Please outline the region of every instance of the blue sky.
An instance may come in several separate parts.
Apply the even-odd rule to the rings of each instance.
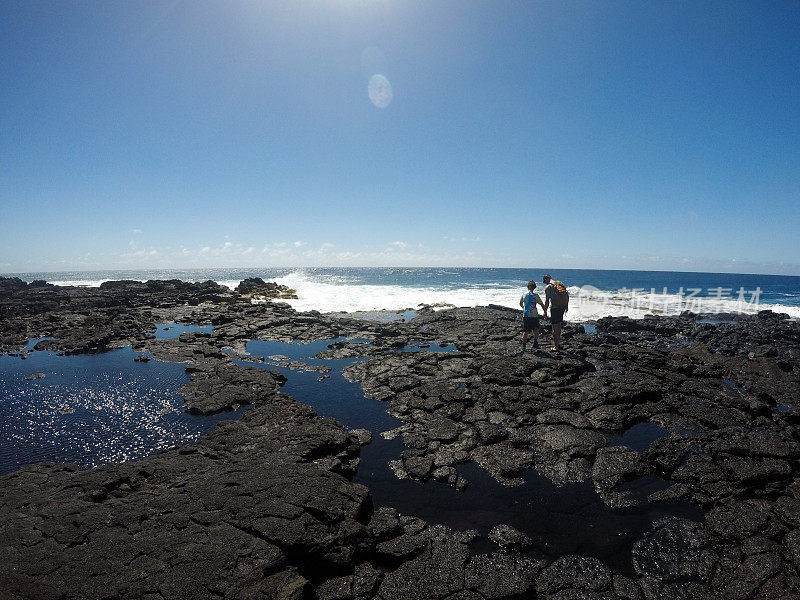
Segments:
[[[597,2],[348,0],[96,2],[0,2],[0,272],[153,267],[398,265],[623,268],[800,274],[800,2]]]

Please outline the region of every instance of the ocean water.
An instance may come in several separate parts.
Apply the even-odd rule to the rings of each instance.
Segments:
[[[548,272],[567,286],[571,295],[568,320],[592,320],[605,316],[627,316],[638,318],[648,314],[678,315],[685,310],[706,313],[752,313],[765,309],[789,314],[792,318],[800,318],[800,277],[788,276],[718,273],[571,269],[557,270],[541,268],[519,269],[499,268],[251,268],[247,269],[207,269],[26,273],[11,274],[27,281],[42,279],[54,284],[96,286],[111,279],[178,279],[189,281],[213,280],[233,288],[244,278],[256,277],[286,285],[296,290],[299,299],[286,301],[299,310],[318,310],[322,312],[416,309],[422,304],[439,306],[479,306],[493,304],[517,308],[527,282],[532,279],[538,283],[538,292],[543,291],[542,276]]]

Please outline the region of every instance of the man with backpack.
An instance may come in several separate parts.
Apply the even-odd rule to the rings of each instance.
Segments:
[[[553,281],[551,276],[548,274],[543,277],[543,282],[545,285],[545,297],[544,310],[545,318],[547,318],[547,310],[549,306],[551,310],[550,317],[552,328],[554,345],[550,350],[557,351],[561,351],[561,332],[564,315],[568,310],[569,298],[569,294],[564,284],[559,281]]]

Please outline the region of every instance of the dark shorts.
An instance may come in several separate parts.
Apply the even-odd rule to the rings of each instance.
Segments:
[[[539,316],[535,317],[523,317],[523,328],[525,332],[538,331],[539,327]]]
[[[562,323],[564,319],[565,307],[557,306],[551,306],[551,324],[558,324]]]

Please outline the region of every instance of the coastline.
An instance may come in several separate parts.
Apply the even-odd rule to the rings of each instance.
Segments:
[[[495,304],[515,308],[528,280],[532,278],[539,280],[543,269],[433,268],[397,268],[277,269],[203,269],[184,271],[150,271],[22,274],[27,282],[37,279],[97,287],[104,281],[124,278],[138,281],[179,279],[191,282],[213,281],[232,290],[246,277],[262,277],[296,290],[299,298],[286,300],[296,309],[302,311],[317,310],[324,313],[407,309],[422,305],[471,307]],[[697,313],[739,313],[754,314],[763,309],[786,313],[800,319],[800,277],[702,273],[589,270],[570,269],[555,272],[567,285],[572,297],[571,308],[573,320],[591,321],[607,316],[624,316],[640,318],[647,314],[679,315],[686,310]]]
[[[49,336],[35,347],[79,354],[126,346],[169,362],[191,361],[185,408],[208,414],[250,404],[240,420],[223,423],[191,445],[132,462],[83,470],[67,465],[33,465],[0,479],[0,518],[10,533],[2,543],[10,559],[0,572],[0,588],[11,597],[84,597],[101,597],[115,587],[121,596],[199,597],[442,598],[458,593],[468,597],[500,598],[536,593],[541,597],[685,597],[732,598],[751,588],[750,597],[777,597],[797,590],[799,503],[795,486],[800,446],[797,440],[800,324],[768,312],[707,324],[696,315],[631,319],[612,317],[597,320],[595,335],[569,323],[565,332],[567,351],[558,356],[545,352],[513,357],[519,336],[518,311],[502,307],[418,309],[412,319],[384,322],[295,310],[282,302],[240,303],[214,282],[191,284],[175,281],[67,289],[37,284],[0,294],[2,351],[16,350],[30,339]],[[524,474],[534,469],[554,483],[589,482],[609,506],[638,501],[625,493],[625,483],[655,474],[669,482],[650,502],[686,501],[703,511],[703,519],[664,518],[630,548],[633,573],[616,573],[596,557],[530,555],[524,533],[511,528],[492,530],[497,549],[488,555],[471,552],[476,535],[396,513],[390,506],[374,507],[368,488],[354,481],[366,433],[347,430],[279,390],[286,378],[273,370],[233,364],[233,356],[247,359],[247,340],[297,341],[338,340],[320,358],[364,357],[345,370],[369,398],[385,401],[392,415],[400,419],[403,451],[393,459],[397,476],[444,485],[467,486],[458,466],[471,460],[504,485],[519,485]],[[642,450],[608,442],[640,423],[656,423],[669,433]],[[155,340],[147,335],[166,321],[214,325],[213,334],[186,333],[173,340]],[[455,352],[426,352],[424,344],[454,345]],[[419,352],[401,352],[411,343],[421,344]]]

